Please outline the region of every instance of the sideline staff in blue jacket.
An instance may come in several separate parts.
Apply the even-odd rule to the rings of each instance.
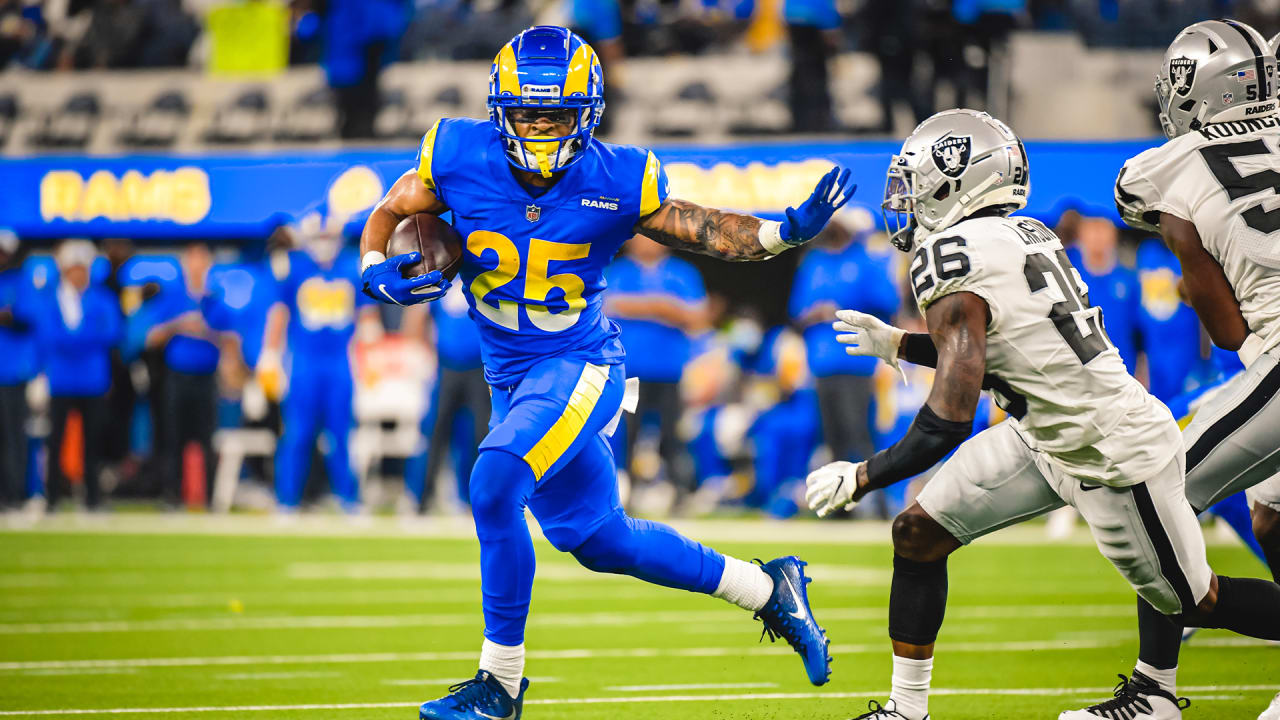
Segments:
[[[83,464],[87,506],[92,509],[100,505],[100,438],[107,416],[106,396],[111,384],[111,349],[122,339],[122,319],[115,295],[102,284],[91,284],[91,266],[98,254],[88,240],[67,240],[60,245],[55,254],[59,277],[54,293],[55,301],[45,305],[38,326],[38,334],[49,384],[51,424],[48,446],[47,500],[50,511],[70,490],[60,461],[68,416],[73,409],[79,412],[83,429]]]
[[[0,365],[0,511],[18,507],[25,497],[25,482],[28,451],[26,429],[28,410],[26,395],[27,382],[38,372],[37,351],[34,335],[37,305],[34,285],[24,265],[18,237],[10,231],[0,228],[0,358],[4,358]]]

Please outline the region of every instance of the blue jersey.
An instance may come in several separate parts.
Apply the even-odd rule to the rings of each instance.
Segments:
[[[1138,319],[1144,347],[1148,360],[1151,393],[1160,400],[1167,401],[1189,389],[1188,381],[1200,360],[1201,325],[1193,309],[1179,298],[1177,286],[1181,276],[1179,261],[1161,240],[1153,238],[1143,241],[1137,252],[1137,269],[1141,286],[1141,301]]]
[[[344,359],[355,330],[358,309],[374,302],[360,291],[359,264],[357,252],[345,247],[328,267],[320,265],[308,252],[296,250],[277,255],[271,259],[272,270],[279,284],[279,299],[289,309],[288,345],[295,367],[313,358],[328,362],[339,356]]]
[[[664,324],[654,319],[621,318],[616,321],[621,330],[623,343],[628,349],[627,374],[649,382],[678,382],[690,357],[690,340],[683,329]],[[707,300],[701,276],[692,264],[675,257],[666,257],[651,266],[644,265],[629,257],[621,257],[610,266],[607,274],[611,293],[629,295],[672,298],[683,303],[698,304]]]
[[[482,366],[480,340],[475,324],[469,319],[469,308],[461,290],[455,285],[440,300],[430,303],[430,312],[435,328],[436,347],[440,364],[446,368],[459,371],[475,370]]]
[[[1073,246],[1066,250],[1073,266],[1078,272],[1088,288],[1089,304],[1102,309],[1106,332],[1119,353],[1129,373],[1135,373],[1137,355],[1138,315],[1140,311],[1141,295],[1138,277],[1135,272],[1117,262],[1107,273],[1093,274],[1088,268],[1078,247]]]
[[[210,270],[208,281],[210,291],[203,304],[206,321],[216,330],[233,332],[240,340],[242,359],[248,367],[255,367],[260,355],[264,338],[266,319],[271,305],[276,299],[276,288],[263,262],[237,262],[218,265]]]
[[[840,308],[853,308],[876,316],[888,322],[899,306],[898,289],[892,279],[887,260],[871,255],[862,242],[853,242],[844,248],[836,249],[818,246],[807,251],[800,261],[793,284],[789,304],[789,314],[792,320],[798,320],[812,313],[817,306],[825,303]],[[841,375],[871,376],[879,361],[873,357],[851,356],[845,352],[845,346],[836,342],[832,316],[825,316],[803,328],[810,370],[817,378]]]
[[[5,359],[0,365],[0,385],[14,385],[26,382],[35,376],[40,369],[35,334],[40,302],[30,269],[21,265],[0,271],[0,311],[8,311],[11,315],[11,322],[0,326],[0,356]]]
[[[625,355],[617,327],[603,313],[604,270],[623,243],[631,237],[637,220],[657,210],[668,192],[666,175],[655,155],[642,149],[594,142],[551,188],[535,194],[514,178],[497,131],[486,121],[444,118],[424,136],[418,159],[418,177],[453,211],[454,225],[466,242],[459,277],[479,331],[487,381],[496,387],[512,387],[536,362],[554,356],[607,365],[622,364]]]

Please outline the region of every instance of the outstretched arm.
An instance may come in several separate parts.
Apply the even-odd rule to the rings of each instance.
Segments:
[[[938,369],[929,397],[903,438],[891,447],[877,453],[864,463],[833,463],[811,474],[807,481],[809,506],[822,516],[858,501],[872,490],[885,487],[923,472],[938,462],[969,436],[985,371],[987,303],[973,293],[957,292],[937,300],[927,310],[926,321],[938,353]]]
[[[635,228],[636,232],[669,247],[737,261],[763,260],[777,254],[766,249],[759,239],[762,220],[753,216],[722,211],[675,198],[669,198],[660,205],[658,210],[639,221]]]
[[[786,208],[786,222],[767,221],[753,216],[708,208],[678,198],[666,198],[654,213],[640,219],[633,230],[665,246],[735,261],[763,260],[809,241],[821,231],[835,211],[847,203],[857,189],[850,181],[850,171],[835,167],[818,182],[812,195],[798,208]]]

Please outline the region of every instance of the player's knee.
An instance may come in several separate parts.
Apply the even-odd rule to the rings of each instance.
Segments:
[[[895,554],[908,559],[920,562],[934,561],[947,556],[954,547],[949,547],[946,540],[950,535],[917,504],[913,504],[896,517],[892,526],[892,536]]]
[[[531,473],[523,461],[507,452],[498,450],[487,450],[481,453],[474,466],[469,486],[470,501],[473,514],[478,523],[501,520],[511,514],[520,512],[526,499],[527,491],[524,486],[531,480]]]

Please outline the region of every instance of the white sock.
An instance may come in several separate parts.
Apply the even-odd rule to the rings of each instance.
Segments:
[[[1166,669],[1158,669],[1138,660],[1135,666],[1135,671],[1141,673],[1159,684],[1160,687],[1171,694],[1176,694],[1176,685],[1177,667]]]
[[[928,693],[931,681],[933,658],[913,659],[894,656],[890,698],[894,703],[897,712],[910,720],[923,720],[928,714]]]
[[[751,611],[758,612],[766,605],[774,590],[774,583],[771,577],[763,571],[759,565],[743,561],[726,555],[724,571],[717,587],[712,595]]]
[[[524,668],[525,650],[523,643],[516,646],[506,646],[495,643],[486,638],[483,643],[479,665],[479,669],[490,673],[506,690],[513,700],[519,695]]]

